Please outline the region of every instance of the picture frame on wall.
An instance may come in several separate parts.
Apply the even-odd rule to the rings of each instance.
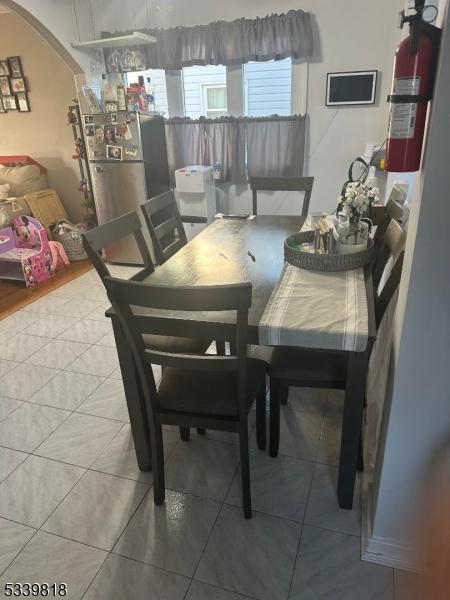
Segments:
[[[17,102],[19,112],[30,112],[30,106],[28,97],[27,93],[23,92],[20,92],[16,94]]]
[[[11,89],[10,82],[10,78],[7,76],[0,76],[0,95],[5,96],[10,96],[12,92]]]
[[[5,113],[6,111],[3,104],[2,98],[0,96],[0,113]]]
[[[7,58],[11,77],[23,77],[22,67],[21,62],[20,56],[15,56]]]
[[[0,76],[9,76],[10,74],[9,69],[9,65],[7,59],[1,59],[0,62]]]
[[[17,105],[16,96],[12,95],[8,95],[10,96],[2,96],[3,105],[6,111],[16,111],[17,109]]]
[[[27,92],[25,81],[23,77],[13,77],[11,78],[10,79],[10,83],[12,90],[13,93]]]

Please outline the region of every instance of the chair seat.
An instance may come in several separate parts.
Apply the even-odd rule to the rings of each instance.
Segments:
[[[166,352],[185,354],[202,354],[207,350],[211,342],[203,340],[179,337],[164,336],[149,334],[144,334],[143,338],[146,348]]]
[[[164,371],[158,390],[158,402],[161,409],[166,410],[231,417],[238,416],[236,378],[236,372],[225,372],[191,371],[166,367]],[[265,384],[265,378],[267,365],[262,361],[255,359],[249,358],[247,364],[247,398],[248,410],[250,409],[261,386]]]
[[[344,353],[335,353],[302,349],[295,349],[275,348],[269,366],[269,377],[284,379],[292,381],[297,381],[306,387],[322,387],[345,388],[347,369],[347,355]]]

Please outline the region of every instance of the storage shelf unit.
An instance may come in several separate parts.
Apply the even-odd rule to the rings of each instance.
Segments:
[[[76,41],[71,44],[73,48],[81,50],[84,49],[98,49],[114,47],[126,47],[154,43],[157,41],[155,37],[136,31],[131,34],[126,35],[80,42]]]

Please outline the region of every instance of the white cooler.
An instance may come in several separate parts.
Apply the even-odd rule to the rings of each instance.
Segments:
[[[215,185],[213,175],[213,167],[205,166],[189,166],[175,171],[176,191],[176,196],[181,216],[184,217],[193,217],[205,219],[203,223],[184,223],[186,234],[188,241],[192,239],[210,223],[212,222],[217,211],[216,206],[216,198]]]

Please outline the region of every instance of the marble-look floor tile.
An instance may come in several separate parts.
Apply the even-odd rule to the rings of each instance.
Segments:
[[[344,399],[344,393],[339,390],[330,390],[329,397],[319,444],[316,460],[320,463],[337,466],[339,465],[342,424],[342,418]]]
[[[0,330],[16,334],[23,331],[28,328],[31,324],[39,320],[40,316],[35,313],[28,312],[25,310],[21,310],[8,317],[4,319],[0,320]]]
[[[288,456],[314,461],[316,456],[323,421],[323,417],[319,415],[287,409],[282,409],[280,416],[280,430],[279,453]],[[256,446],[256,434],[252,439],[254,448]],[[267,425],[267,430],[269,433],[269,425]]]
[[[149,488],[141,483],[88,470],[83,477],[50,517],[44,525],[42,529],[61,536],[106,550],[111,550],[126,525]]]
[[[65,419],[71,414],[69,412],[49,407],[32,404],[24,402],[21,406],[0,423],[0,445],[14,449],[27,452],[33,452]]]
[[[303,412],[306,412],[323,416],[327,407],[328,391],[327,389],[315,388],[310,388],[290,387],[289,392],[288,402],[285,408]]]
[[[78,321],[75,325],[65,331],[59,337],[62,339],[93,344],[97,342],[110,331],[110,325],[106,322],[83,319]]]
[[[360,542],[359,538],[329,531],[313,527],[305,526],[303,531],[289,599],[290,600],[393,600],[393,578],[392,569],[362,561],[360,557]]]
[[[27,458],[28,454],[6,448],[0,447],[0,483],[11,473]]]
[[[46,345],[27,359],[27,363],[42,366],[46,366],[57,369],[64,369],[91,346],[88,344],[58,339],[53,339]]]
[[[0,377],[2,377],[7,373],[20,364],[19,362],[0,359]]]
[[[152,491],[148,494],[122,535],[114,549],[115,553],[187,576],[192,576],[204,548],[220,507],[216,502],[172,491],[166,490],[165,504],[155,507]]]
[[[26,363],[19,364],[15,368],[2,377],[0,384],[1,393],[5,396],[19,400],[28,400],[40,389],[57,375],[59,371],[45,366],[40,367]]]
[[[253,511],[252,519],[244,520],[241,508],[223,505],[195,575],[195,579],[239,593],[255,597],[261,600],[285,600],[288,594],[301,530],[300,524]]]
[[[22,362],[23,361],[36,352],[50,341],[49,338],[27,335],[29,334],[20,333],[10,338],[0,346],[0,358],[7,360]]]
[[[244,596],[231,592],[194,580],[192,580],[186,599],[187,600],[255,600],[248,596]]]
[[[132,437],[130,424],[126,424],[114,438],[90,468],[102,472],[127,478],[146,483],[151,483],[153,480],[152,471],[146,472],[140,470],[137,463],[135,448]],[[170,455],[179,440],[179,433],[171,431],[163,431],[163,437],[164,453],[166,460]]]
[[[166,487],[178,491],[185,492],[219,501],[223,501],[236,471],[239,460],[239,451],[237,447],[231,444],[204,439],[199,436],[193,436],[189,442],[180,442],[172,453],[165,466]]]
[[[189,584],[188,578],[119,556],[110,554],[85,596],[83,600],[183,600]]]
[[[51,315],[52,316],[46,315],[40,317],[37,321],[28,327],[25,331],[27,334],[46,337],[49,338],[56,338],[63,332],[74,325],[77,321],[77,319],[72,317]]]
[[[353,510],[342,509],[339,507],[337,497],[337,488],[338,468],[326,465],[316,464],[311,490],[305,517],[305,523],[308,524],[343,533],[359,536],[361,529],[361,477],[358,472],[356,479],[353,506]]]
[[[97,308],[100,304],[103,305],[102,302],[95,301],[88,299],[88,295],[84,298],[74,298],[69,300],[64,303],[62,307],[54,310],[53,314],[65,316],[75,317],[81,319],[87,316],[91,312]]]
[[[30,312],[43,315],[52,315],[57,314],[57,312],[63,309],[68,300],[62,297],[58,297],[46,295],[26,306],[23,310],[27,312]],[[64,317],[64,313],[58,313],[60,314]]]
[[[0,421],[4,420],[5,418],[13,412],[20,406],[21,406],[22,402],[14,399],[0,396]]]
[[[43,532],[39,531],[6,571],[0,580],[0,587],[3,591],[6,582],[46,582],[50,584],[55,583],[59,584],[63,582],[67,585],[67,593],[64,597],[70,600],[80,600],[101,566],[107,555],[106,552]]]
[[[67,371],[61,371],[49,382],[30,398],[30,402],[34,402],[38,404],[46,405],[67,410],[76,410],[79,405],[88,397],[103,380],[101,377]]]
[[[35,529],[0,518],[0,576],[35,533]],[[0,590],[0,594],[4,591]]]
[[[102,345],[116,348],[116,344],[113,332],[109,331],[106,335],[96,342],[98,345]],[[97,323],[104,323],[101,321],[97,321]]]
[[[250,469],[253,510],[297,521],[302,521],[304,516],[313,473],[314,463],[280,455],[276,458],[270,457],[267,452],[257,450],[250,452]],[[226,499],[227,503],[237,506],[242,506],[241,481],[241,473],[239,468]]]
[[[117,368],[119,364],[116,349],[103,346],[92,346],[88,350],[75,360],[72,364],[67,367],[68,370],[82,373],[107,377]]]
[[[12,337],[13,337],[14,334],[12,332],[4,331],[0,329],[0,344],[4,343],[4,342]]]
[[[107,323],[111,322],[109,318],[105,316],[105,312],[109,309],[111,305],[108,300],[104,302],[96,303],[99,305],[86,315],[86,319],[102,321]]]
[[[84,473],[83,469],[35,456],[29,456],[0,486],[0,516],[34,527],[40,527]]]
[[[113,419],[125,422],[129,422],[129,415],[122,381],[108,378],[77,408],[77,412]]]
[[[89,467],[124,425],[120,422],[82,414],[72,413],[57,430],[53,433],[35,450],[35,454],[83,467]]]

